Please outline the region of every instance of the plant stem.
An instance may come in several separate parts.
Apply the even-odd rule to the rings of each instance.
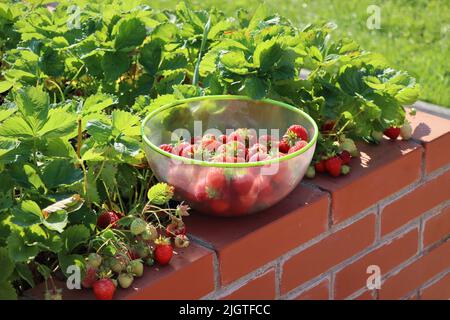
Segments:
[[[78,129],[77,142],[77,146],[76,153],[78,158],[81,159],[81,154],[82,136],[82,120],[80,116],[78,119]]]
[[[199,72],[200,64],[203,52],[205,49],[207,41],[207,37],[211,26],[211,16],[209,15],[207,22],[206,22],[203,35],[201,45],[199,52],[197,61],[194,72],[192,85],[193,84],[194,86],[198,86],[199,78]]]

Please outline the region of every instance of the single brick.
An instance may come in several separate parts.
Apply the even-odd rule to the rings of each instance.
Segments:
[[[324,279],[317,284],[298,295],[295,299],[298,300],[328,300],[329,298],[329,281],[328,279]]]
[[[326,193],[308,188],[300,185],[280,203],[258,214],[230,219],[204,216],[194,213],[185,220],[191,234],[212,246],[218,253],[222,284],[228,284],[267,263],[277,258],[290,250],[315,237],[327,230],[328,209],[329,203]]]
[[[440,273],[450,268],[450,241],[447,241],[404,268],[398,273],[385,280],[382,284],[379,294],[379,299],[400,299]]]
[[[413,128],[413,138],[420,141],[423,145],[425,150],[425,170],[427,174],[446,165],[450,164],[450,120],[432,115],[422,112],[417,112],[416,116],[408,116],[409,119]]]
[[[353,158],[350,164],[352,171],[346,176],[341,176],[337,178],[333,178],[325,174],[319,174],[312,182],[331,193],[332,201],[332,217],[334,223],[338,223],[372,206],[382,199],[387,197],[418,180],[421,176],[422,149],[420,145],[410,141],[389,141],[385,140],[379,145],[370,145],[366,143],[357,143],[362,155],[358,158]]]
[[[371,273],[367,273],[367,266],[375,265],[379,267],[382,275],[386,273],[395,267],[416,254],[418,250],[418,230],[414,229],[374,250],[336,273],[335,278],[335,299],[343,299],[349,296],[355,292],[366,286],[366,282]]]
[[[281,291],[283,295],[305,282],[323,273],[337,264],[351,257],[373,243],[375,236],[375,214],[371,214],[332,234],[321,241],[302,251],[285,262],[283,268],[281,283]]]
[[[420,298],[423,300],[446,300],[450,299],[450,273],[449,273],[443,277],[436,282],[429,286],[421,290]]]
[[[448,171],[407,194],[383,208],[381,218],[381,227],[382,235],[388,234],[413,219],[430,210],[441,203],[450,199],[450,170]]]
[[[247,283],[222,299],[227,300],[271,300],[275,299],[275,273],[273,269],[256,278],[251,280]]]
[[[424,232],[424,248],[443,239],[450,236],[450,206],[444,209],[443,209],[441,213],[437,215],[432,217],[425,221]]]
[[[358,296],[353,298],[353,300],[375,300],[376,294],[375,290],[366,290]],[[337,298],[336,298],[337,300],[339,299]]]

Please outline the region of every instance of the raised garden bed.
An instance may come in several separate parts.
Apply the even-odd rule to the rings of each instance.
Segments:
[[[241,9],[232,19],[217,11],[194,11],[182,2],[172,11],[156,11],[146,6],[132,8],[122,1],[91,3],[73,7],[70,0],[43,6],[9,0],[0,5],[0,52],[4,58],[0,67],[0,267],[0,297],[97,299],[277,298],[316,297],[326,292],[329,298],[387,298],[445,296],[448,264],[448,230],[449,138],[449,120],[404,108],[417,100],[420,88],[408,73],[394,70],[378,55],[363,51],[353,40],[331,39],[330,25],[314,26],[301,30],[262,5],[253,15]],[[182,135],[156,144],[145,159],[143,138],[150,132],[166,137],[193,123],[196,119],[213,118],[234,130],[224,139],[203,135],[187,139]],[[185,184],[167,178],[179,170],[160,169],[162,156],[220,170],[220,186],[215,189],[188,170],[181,171]],[[264,103],[290,110],[284,117],[278,109],[265,116],[272,121],[267,129],[282,130],[279,138],[264,136],[269,145],[255,147],[256,138],[247,132],[262,119]],[[365,267],[368,262],[380,264],[384,281],[382,289],[371,293],[364,288]],[[233,103],[230,111],[245,114],[249,121],[237,127],[223,117],[226,104],[212,105],[218,95]],[[271,178],[253,174],[252,168],[281,163],[281,170]],[[84,290],[68,291],[63,281],[78,271]],[[217,215],[237,215],[226,220],[190,212],[190,208],[181,200]],[[156,122],[157,129],[140,126],[145,117],[167,109]],[[212,150],[205,147],[213,141],[218,146]],[[194,156],[199,150],[202,158],[198,164]],[[184,107],[169,109],[184,100]],[[189,110],[191,101],[202,101]],[[306,69],[312,71],[305,77],[301,76]],[[252,113],[244,108],[253,105]]]

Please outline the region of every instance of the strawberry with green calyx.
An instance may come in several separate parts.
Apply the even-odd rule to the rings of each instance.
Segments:
[[[95,269],[99,268],[102,262],[102,257],[97,253],[90,253],[87,258],[87,265]]]
[[[304,141],[308,141],[308,133],[306,129],[303,126],[296,124],[292,125],[287,129],[286,135],[289,137],[290,136],[294,137],[295,134],[295,140],[300,139]]]
[[[170,243],[170,240],[167,238],[159,237],[155,242],[154,259],[161,265],[167,265],[170,261],[173,255],[173,249]]]
[[[328,173],[332,176],[334,177],[338,177],[341,173],[342,160],[337,156],[333,156],[331,157],[325,161],[325,168]]]
[[[141,277],[143,274],[144,270],[142,260],[138,259],[136,260],[132,260],[127,268],[128,271],[132,274],[137,277]]]
[[[342,165],[341,168],[341,173],[342,175],[346,175],[349,174],[351,169],[350,166],[346,165]]]
[[[128,273],[122,273],[118,275],[117,281],[121,288],[125,289],[129,288],[132,284],[134,280],[134,278],[132,274]]]
[[[94,282],[92,286],[94,294],[97,300],[112,300],[116,290],[116,287],[114,283],[111,279],[107,278],[103,278]]]
[[[396,140],[400,134],[400,128],[398,127],[390,127],[383,132],[384,134],[385,135],[392,140]]]
[[[147,194],[150,203],[157,205],[163,205],[170,201],[173,197],[174,193],[174,187],[169,185],[166,183],[157,183],[150,188]]]
[[[137,218],[133,220],[130,226],[130,230],[132,234],[137,236],[145,231],[147,227],[147,222],[140,218]]]
[[[400,129],[400,136],[401,136],[403,140],[409,140],[412,136],[412,127],[411,125],[407,120]]]
[[[190,243],[189,238],[185,235],[179,234],[181,235],[177,235],[174,240],[174,243],[177,248],[184,248],[188,247]]]
[[[315,177],[316,171],[314,166],[309,166],[306,172],[305,176],[310,179],[313,179]]]
[[[288,153],[290,148],[291,148],[291,144],[290,143],[287,139],[283,137],[279,143],[278,148],[279,148],[279,152],[286,153],[284,154]]]

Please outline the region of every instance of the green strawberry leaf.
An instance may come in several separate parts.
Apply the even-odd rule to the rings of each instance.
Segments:
[[[0,274],[0,283],[5,282],[10,276],[13,272],[15,267],[14,263],[9,256],[8,252],[8,248],[3,247],[1,248],[0,249],[0,265],[2,268]]]
[[[115,37],[114,42],[114,46],[116,50],[120,50],[129,51],[140,45],[141,45],[147,34],[145,24],[138,18],[128,18],[120,21],[114,28],[112,34]]]
[[[66,253],[71,253],[76,248],[80,245],[87,243],[90,237],[90,232],[86,226],[82,225],[73,225],[64,230],[61,236],[63,243],[63,248]]]
[[[13,231],[7,239],[9,255],[14,262],[27,262],[35,257],[39,252],[38,246],[34,245],[31,246],[26,243],[21,233],[17,231]]]
[[[64,159],[55,159],[45,166],[42,172],[42,179],[44,183],[49,189],[64,186],[70,185],[80,181],[84,178],[81,169],[75,167],[74,164]]]
[[[15,224],[24,227],[30,226],[41,223],[43,217],[42,212],[38,204],[31,200],[24,200],[12,209],[12,213],[13,215],[11,221]]]
[[[16,291],[10,282],[4,281],[5,282],[0,282],[0,300],[17,300],[17,295]]]

